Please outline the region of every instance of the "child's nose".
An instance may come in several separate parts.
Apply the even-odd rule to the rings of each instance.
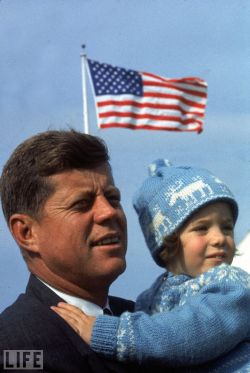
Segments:
[[[221,228],[219,227],[214,227],[211,232],[211,242],[213,245],[222,246],[225,244],[225,238],[226,238],[225,234]]]

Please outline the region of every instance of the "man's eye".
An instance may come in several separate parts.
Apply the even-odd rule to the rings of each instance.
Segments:
[[[92,201],[89,199],[83,199],[85,200],[81,200],[77,202],[72,206],[74,210],[81,211],[83,211],[91,207]]]
[[[111,205],[115,207],[120,205],[120,199],[121,201],[120,194],[116,194],[118,195],[111,195],[107,197]]]

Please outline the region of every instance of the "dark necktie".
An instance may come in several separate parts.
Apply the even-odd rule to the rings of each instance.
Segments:
[[[104,307],[103,312],[105,315],[109,315],[112,316],[113,315],[110,309],[106,308],[105,309]]]

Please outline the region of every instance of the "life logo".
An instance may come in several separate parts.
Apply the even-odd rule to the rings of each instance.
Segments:
[[[42,370],[43,368],[43,350],[4,350],[4,370]]]

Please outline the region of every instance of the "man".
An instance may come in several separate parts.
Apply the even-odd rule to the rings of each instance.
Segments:
[[[0,187],[3,211],[10,230],[21,251],[28,268],[31,273],[25,294],[21,294],[13,305],[7,308],[0,316],[0,371],[4,363],[3,350],[43,350],[43,372],[118,372],[131,371],[127,366],[99,358],[62,319],[49,308],[62,300],[78,306],[88,314],[97,315],[102,313],[105,307],[116,316],[124,311],[133,309],[133,302],[118,298],[108,296],[110,284],[125,270],[126,264],[125,259],[127,240],[126,218],[120,203],[120,194],[113,181],[107,148],[99,138],[72,131],[48,131],[30,138],[17,147],[3,169]]]

